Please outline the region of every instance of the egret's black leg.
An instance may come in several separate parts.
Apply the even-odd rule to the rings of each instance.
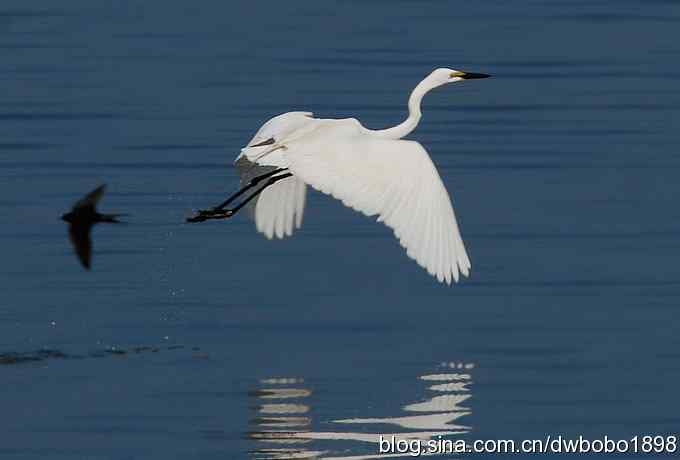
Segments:
[[[256,177],[252,179],[243,187],[218,206],[214,207],[213,210],[221,210],[232,202],[237,198],[247,191],[255,186],[263,180],[286,170],[288,168],[278,168],[275,170],[270,172]]]
[[[263,186],[249,196],[235,207],[234,208],[223,210],[226,212],[232,212],[226,217],[230,217],[241,209],[261,193],[263,190],[277,182],[288,177],[292,176],[291,172],[277,176],[271,177],[267,180]]]
[[[187,222],[200,222],[211,219],[221,219],[231,217],[261,193],[265,189],[278,181],[292,176],[291,172],[275,176],[273,175],[286,170],[284,169],[277,169],[277,170],[255,178],[244,187],[219,206],[209,210],[200,210],[196,216],[187,219]],[[249,189],[253,187],[264,179],[267,179],[263,186],[250,195],[243,201],[233,208],[228,209],[224,209],[229,203]]]

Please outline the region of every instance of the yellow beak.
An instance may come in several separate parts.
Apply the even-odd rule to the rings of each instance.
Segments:
[[[486,78],[490,77],[490,75],[481,73],[463,72],[457,71],[451,73],[451,78],[452,78],[456,77],[464,79],[477,79]]]

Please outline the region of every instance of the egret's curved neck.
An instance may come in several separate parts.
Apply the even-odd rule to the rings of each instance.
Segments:
[[[404,137],[413,131],[418,124],[422,115],[421,108],[421,102],[425,94],[438,85],[433,84],[427,77],[417,85],[412,92],[409,98],[408,105],[409,113],[408,118],[401,123],[391,128],[379,130],[371,130],[373,135],[391,139],[399,139]]]

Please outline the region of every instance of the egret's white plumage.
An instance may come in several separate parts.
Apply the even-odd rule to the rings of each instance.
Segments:
[[[409,117],[396,127],[380,130],[371,130],[364,127],[355,119],[315,119],[310,112],[290,112],[272,118],[262,126],[236,159],[243,182],[277,168],[285,168],[293,175],[280,180],[263,190],[255,202],[253,212],[257,229],[269,238],[289,236],[301,225],[306,193],[305,184],[340,200],[347,206],[383,222],[392,229],[409,256],[441,282],[459,281],[459,273],[468,276],[471,265],[462,240],[450,198],[436,169],[424,147],[416,141],[400,140],[416,127],[421,117],[420,102],[428,91],[443,84],[474,78],[482,78],[488,75],[467,73],[449,69],[436,69],[413,90],[409,100]]]
[[[249,210],[255,221],[257,230],[262,233],[269,239],[274,237],[281,238],[292,235],[294,229],[301,226],[305,203],[306,193],[306,187],[304,182],[293,176],[279,181],[264,189],[250,205]],[[269,153],[272,144],[266,142],[272,140],[277,141],[308,123],[312,118],[313,114],[309,112],[289,112],[274,117],[265,123],[243,149],[236,159],[236,163],[241,177],[241,186],[245,185],[249,180],[272,171],[277,168],[286,168],[288,163],[281,149]],[[266,145],[257,146],[262,143]]]

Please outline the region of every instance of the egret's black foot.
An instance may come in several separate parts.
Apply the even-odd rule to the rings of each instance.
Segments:
[[[192,217],[186,219],[186,222],[192,223],[201,222],[212,219],[222,219],[231,217],[234,213],[234,211],[230,209],[209,209],[207,210],[200,210]]]

